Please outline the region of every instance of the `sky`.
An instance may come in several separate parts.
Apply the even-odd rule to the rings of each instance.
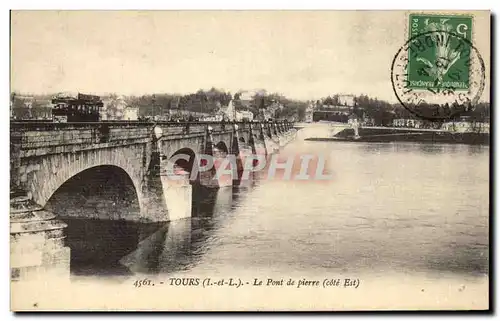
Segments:
[[[213,87],[233,92],[263,88],[296,99],[317,99],[333,94],[364,94],[395,102],[390,77],[391,64],[395,54],[407,39],[407,13],[401,11],[178,11],[13,11],[11,15],[11,90],[26,93],[52,93],[66,91],[102,94],[110,92],[127,95],[138,95],[150,93],[188,93]],[[490,25],[488,12],[476,12],[473,26],[474,44],[481,54],[488,72],[490,68]],[[489,100],[489,71],[483,99]]]

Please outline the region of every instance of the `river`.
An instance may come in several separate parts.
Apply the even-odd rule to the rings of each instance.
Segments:
[[[300,181],[266,180],[262,174],[240,186],[213,192],[196,188],[192,218],[160,225],[69,219],[68,241],[72,251],[72,272],[74,278],[99,275],[119,275],[122,281],[137,274],[165,278],[176,276],[256,278],[323,278],[347,277],[360,278],[365,285],[382,277],[389,288],[405,281],[424,291],[424,286],[450,281],[457,288],[480,283],[486,289],[489,259],[489,147],[445,144],[317,142],[304,141],[305,138],[328,134],[330,127],[325,124],[314,124],[299,131],[296,139],[281,151],[287,154],[329,154],[328,169],[334,177],[327,181]]]

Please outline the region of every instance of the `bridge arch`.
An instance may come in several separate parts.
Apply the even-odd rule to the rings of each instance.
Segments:
[[[140,210],[139,193],[130,175],[123,168],[113,165],[98,165],[90,167],[79,172],[68,179],[53,191],[46,203],[45,208],[62,217],[79,217],[112,220],[133,220],[139,218],[140,214]]]
[[[42,206],[45,206],[54,193],[65,183],[76,175],[94,167],[105,166],[113,167],[116,172],[119,168],[125,176],[129,177],[136,192],[140,208],[142,210],[144,198],[143,192],[144,178],[147,168],[143,164],[143,159],[144,151],[142,146],[138,145],[133,147],[127,146],[122,148],[89,150],[76,153],[52,154],[42,158],[37,159],[37,163],[31,162],[26,164],[27,180],[23,187],[31,194],[33,200]]]
[[[223,141],[219,141],[221,142],[218,142],[215,146],[218,150],[226,154],[226,155],[229,154],[229,150],[225,142]]]
[[[190,173],[192,172],[194,166],[198,166],[199,165],[195,163],[196,159],[196,153],[190,148],[185,147],[178,150],[171,155],[168,159],[168,160],[172,160],[175,156],[180,155],[185,155],[189,157],[189,160],[179,159],[178,158],[175,162],[175,166],[176,165],[182,168],[186,171]],[[165,156],[164,160],[167,158]]]

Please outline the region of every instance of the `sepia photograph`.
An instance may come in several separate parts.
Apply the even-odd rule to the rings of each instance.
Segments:
[[[386,10],[10,10],[10,311],[429,311],[485,311],[490,309],[490,149],[491,11]]]

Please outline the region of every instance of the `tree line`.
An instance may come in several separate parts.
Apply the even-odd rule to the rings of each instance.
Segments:
[[[328,96],[314,102],[290,99],[283,95],[262,90],[246,95],[244,91],[233,93],[212,87],[208,90],[201,89],[194,93],[186,94],[177,94],[161,93],[136,96],[119,96],[115,94],[109,94],[101,97],[105,103],[107,116],[111,119],[118,119],[126,106],[137,107],[140,117],[147,117],[167,115],[177,110],[200,113],[213,114],[228,106],[231,99],[235,109],[251,111],[256,119],[263,115],[277,119],[293,119],[304,122],[308,105],[315,104],[315,111],[324,110],[323,105],[339,105],[340,101],[338,94]],[[371,119],[375,125],[390,125],[394,119],[415,119],[419,117],[408,110],[418,110],[419,114],[432,118],[440,117],[444,118],[448,115],[452,118],[467,116],[473,121],[481,122],[488,121],[490,116],[490,104],[485,102],[478,103],[474,108],[456,103],[449,105],[441,106],[422,103],[417,106],[409,104],[406,108],[399,103],[395,104],[365,95],[355,95],[354,100],[354,105],[351,112],[361,117]],[[45,118],[50,115],[51,99],[53,95],[24,95],[13,92],[11,96],[11,113],[16,119]],[[453,111],[458,111],[455,115]]]
[[[430,119],[441,118],[439,119],[457,120],[464,116],[468,117],[469,120],[475,122],[485,122],[489,121],[490,115],[490,104],[486,102],[481,102],[473,106],[465,104],[454,103],[441,105],[424,103],[418,105],[412,104],[403,105],[399,103],[392,103],[365,95],[354,95],[354,105],[351,112],[361,118],[370,119],[375,125],[386,126],[391,125],[394,119],[422,119],[422,117]],[[339,95],[335,94],[324,98],[316,102],[316,110],[327,110],[322,105],[340,105]]]
[[[277,93],[268,93],[264,89],[248,97],[243,98],[244,91],[240,91],[234,94],[214,87],[208,90],[201,89],[194,93],[184,94],[157,93],[138,96],[128,95],[109,94],[100,96],[105,105],[105,109],[108,119],[121,119],[125,107],[137,107],[139,117],[165,116],[177,111],[213,114],[228,106],[232,99],[235,110],[244,110],[251,111],[256,118],[265,111],[272,110],[272,118],[289,118],[293,117],[297,120],[304,120],[307,103],[301,101],[289,99]],[[13,92],[11,96],[11,113],[16,119],[44,118],[52,106],[51,101],[52,95],[25,95]],[[274,108],[277,104],[282,108]]]

